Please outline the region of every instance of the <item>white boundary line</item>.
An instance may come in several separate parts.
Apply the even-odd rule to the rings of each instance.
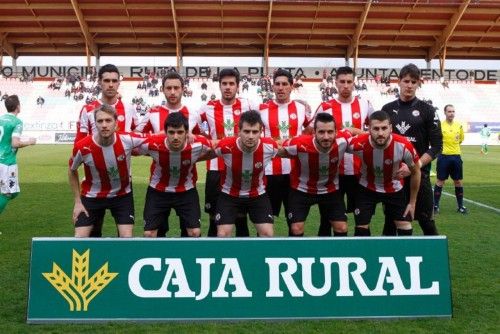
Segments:
[[[500,214],[500,209],[494,207],[478,202],[464,198],[463,201],[466,202],[471,203],[475,205],[489,209],[496,212]],[[450,197],[455,197],[455,194],[453,194],[446,192],[443,191],[442,194],[443,194]]]

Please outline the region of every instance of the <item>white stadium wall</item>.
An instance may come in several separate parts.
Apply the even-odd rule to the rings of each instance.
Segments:
[[[449,70],[449,88],[443,88],[438,79],[434,80],[429,76],[417,93],[417,97],[432,101],[440,117],[444,117],[442,110],[445,104],[453,104],[457,112],[456,119],[463,123],[466,130],[464,145],[477,145],[481,143],[478,132],[485,122],[493,130],[489,141],[491,145],[499,144],[498,135],[500,131],[500,86],[497,81],[500,77],[500,71],[484,70],[467,70],[467,74],[490,79],[486,81],[457,80],[456,76],[464,75],[460,70]],[[76,122],[84,101],[75,101],[71,98],[64,97],[64,92],[67,86],[64,82],[60,90],[52,90],[47,87],[51,82],[51,78],[43,76],[30,83],[24,83],[7,76],[0,78],[0,94],[16,94],[20,96],[22,107],[20,117],[24,123],[24,135],[36,137],[39,143],[72,143],[76,129]],[[392,76],[391,88],[398,85],[393,81],[400,69],[358,69],[359,81],[367,85],[368,90],[355,93],[370,100],[376,111],[386,103],[395,99],[394,95],[385,94],[386,87],[375,83],[372,74],[383,74]],[[221,68],[213,67],[208,71],[209,67],[186,68],[187,74],[193,78],[190,82],[190,88],[193,92],[192,98],[183,98],[183,103],[192,109],[196,109],[204,103],[200,100],[202,82],[206,82],[208,86],[207,95],[215,94],[219,98],[218,84],[206,78],[208,73],[217,73]],[[302,88],[294,91],[291,97],[306,100],[313,110],[320,104],[321,98],[318,86],[323,74],[323,68],[292,68],[292,74],[303,74],[305,77]],[[141,67],[120,68],[121,73],[134,74],[133,78],[128,77],[121,83],[120,91],[125,103],[130,103],[133,97],[143,97],[149,105],[160,104],[164,98],[162,93],[157,97],[149,97],[147,90],[137,90],[137,85],[140,79],[139,68],[145,74],[145,68]],[[257,93],[257,86],[250,86],[250,91],[240,94],[260,102],[261,98]],[[43,67],[34,67],[24,69],[31,73],[51,74],[51,68]],[[251,73],[255,77],[260,76],[259,68],[238,68],[241,74]],[[65,67],[59,70],[64,74],[83,70],[79,67]],[[45,99],[45,104],[41,107],[35,103],[39,95]],[[5,112],[4,104],[0,101],[0,114]],[[334,69],[326,69],[328,74],[334,74]],[[85,82],[88,87],[96,84],[92,82]]]

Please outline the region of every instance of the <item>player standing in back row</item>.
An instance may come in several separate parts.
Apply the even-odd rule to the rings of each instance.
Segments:
[[[310,107],[299,101],[291,100],[291,94],[293,87],[293,77],[289,71],[280,68],[273,74],[273,89],[275,96],[275,100],[270,101],[266,104],[261,105],[260,109],[262,120],[264,124],[264,137],[269,137],[279,141],[289,139],[300,135],[303,133],[308,134],[313,132],[312,128],[308,126],[311,122],[311,116]],[[278,217],[283,203],[285,211],[285,215],[289,229],[289,236],[293,235],[290,226],[291,223],[289,215],[288,201],[290,185],[290,180],[291,164],[290,159],[277,157],[266,167],[265,173],[267,177],[267,184],[266,191],[270,199],[274,216]]]
[[[239,73],[234,69],[226,68],[219,71],[219,86],[221,93],[221,99],[210,101],[199,110],[199,127],[204,121],[208,126],[208,133],[211,140],[218,141],[227,137],[237,136],[239,131],[239,121],[241,114],[249,110],[257,110],[258,106],[245,98],[236,98],[239,88],[240,78]],[[215,223],[215,213],[218,197],[221,191],[220,179],[221,173],[225,167],[223,159],[220,156],[207,161],[207,168],[205,188],[205,210],[209,215],[209,224],[208,237],[217,237],[217,227]],[[246,215],[239,215],[235,223],[237,237],[244,237],[249,236]]]
[[[417,199],[415,211],[415,218],[419,223],[424,235],[438,235],[433,214],[433,192],[430,180],[430,163],[442,149],[442,136],[439,118],[435,112],[434,108],[416,97],[416,91],[420,83],[420,71],[416,65],[408,64],[401,69],[399,76],[400,98],[383,106],[382,110],[389,114],[394,132],[404,136],[412,143],[420,158],[421,174],[420,188]],[[390,214],[386,212],[386,218],[383,235],[396,235],[396,229]],[[397,177],[410,175],[407,167],[403,166],[397,173]],[[404,182],[404,188],[407,194],[406,198],[409,198],[409,179]]]
[[[356,135],[362,132],[367,124],[369,115],[375,110],[367,99],[353,96],[354,86],[355,88],[353,68],[347,67],[340,67],[336,70],[335,83],[338,93],[337,97],[327,102],[321,103],[317,109],[316,114],[324,112],[332,115],[339,130],[344,129],[348,130],[352,135]],[[349,153],[345,153],[339,167],[339,182],[341,197],[345,201],[346,213],[352,213],[355,206],[356,191],[360,175],[361,159],[358,157]],[[330,223],[325,214],[320,209],[321,219],[321,223],[318,232],[318,236],[331,236],[332,230]]]
[[[18,168],[16,159],[17,149],[36,144],[36,138],[30,138],[26,141],[22,141],[21,138],[23,127],[23,123],[17,116],[20,112],[20,102],[17,95],[11,95],[6,98],[4,103],[7,111],[8,112],[0,117],[0,214],[2,213],[10,200],[16,198],[20,191],[18,176]]]

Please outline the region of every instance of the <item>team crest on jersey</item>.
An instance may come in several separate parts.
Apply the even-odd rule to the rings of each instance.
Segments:
[[[237,109],[233,111],[234,115],[239,116],[241,114],[241,110]]]
[[[184,166],[186,166],[191,164],[191,161],[188,159],[184,160],[182,162],[183,167]]]
[[[123,122],[125,119],[126,118],[122,115],[119,115],[117,118],[118,121]]]
[[[418,117],[420,114],[421,113],[417,110],[413,110],[412,113],[412,114],[414,117]]]
[[[334,157],[329,161],[333,164],[337,163],[339,159],[336,157]]]
[[[258,169],[262,168],[263,165],[262,162],[258,162],[256,163],[255,164],[255,168]]]
[[[297,119],[297,115],[295,113],[291,113],[293,114],[290,114],[290,119],[294,120]]]
[[[391,159],[387,159],[383,162],[387,165],[391,165],[393,162]]]
[[[125,160],[125,156],[126,155],[122,154],[118,156],[117,159],[118,161],[122,161]]]
[[[359,119],[361,116],[359,112],[356,112],[351,116],[355,119]]]

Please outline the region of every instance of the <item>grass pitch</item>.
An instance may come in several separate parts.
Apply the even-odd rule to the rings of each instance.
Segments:
[[[26,314],[30,245],[31,237],[69,237],[73,235],[71,216],[73,200],[67,180],[67,168],[71,145],[38,145],[20,150],[18,155],[22,191],[20,196],[11,202],[0,218],[0,333],[48,332],[52,333],[95,332],[114,332],[133,333],[137,332],[214,333],[253,333],[257,332],[276,333],[355,333],[359,332],[376,333],[480,333],[495,333],[500,328],[499,303],[500,297],[499,266],[500,212],[465,202],[470,213],[465,216],[456,213],[455,197],[442,196],[441,211],[436,221],[441,234],[448,236],[453,296],[453,316],[451,320],[429,319],[378,321],[370,320],[332,320],[275,322],[263,321],[139,324],[133,323],[88,324],[82,325],[29,325],[25,323]],[[500,147],[492,147],[488,156],[479,155],[479,147],[463,147],[464,173],[464,194],[467,199],[500,209]],[[133,158],[134,189],[136,210],[135,236],[141,236],[143,203],[149,175],[149,158]],[[310,214],[306,223],[306,236],[316,235],[319,214],[315,208]],[[373,235],[380,235],[382,219],[379,211],[372,221]],[[283,216],[275,222],[276,236],[283,236],[287,234]],[[105,222],[104,236],[116,236],[114,224],[109,216]],[[170,237],[179,235],[177,217],[171,219]],[[199,163],[199,181],[205,181],[204,164]],[[205,236],[208,224],[206,214],[202,214],[202,229]],[[443,191],[454,194],[453,183],[448,181]],[[203,205],[204,183],[198,182],[198,188]],[[414,234],[421,235],[420,227],[415,222]],[[353,233],[353,220],[350,216],[349,235]]]

